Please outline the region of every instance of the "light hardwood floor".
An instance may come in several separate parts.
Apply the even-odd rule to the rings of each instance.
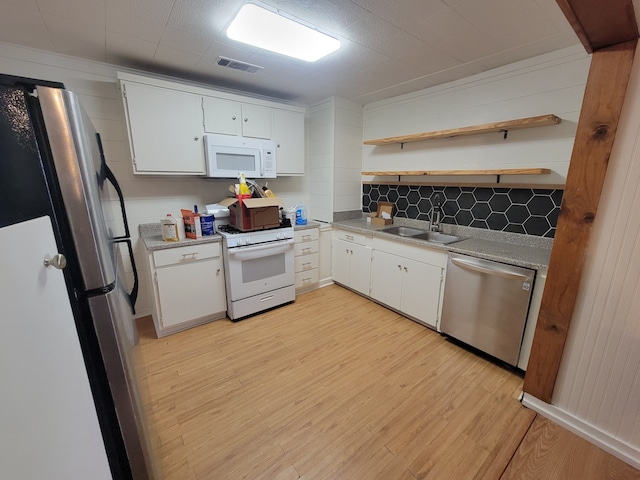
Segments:
[[[145,384],[147,419],[163,479],[267,479],[271,480],[310,479],[499,479],[504,472],[506,479],[636,478],[637,471],[612,461],[608,469],[621,476],[536,476],[538,465],[530,466],[531,456],[550,465],[548,448],[519,447],[527,431],[539,432],[537,438],[549,438],[543,427],[532,424],[536,415],[516,401],[523,385],[520,375],[463,349],[430,330],[336,285],[299,296],[295,303],[236,323],[224,319],[158,340],[149,317],[138,322],[141,340],[138,352]],[[525,477],[512,461],[513,457],[534,473]]]

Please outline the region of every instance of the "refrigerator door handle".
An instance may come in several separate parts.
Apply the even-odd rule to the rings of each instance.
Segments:
[[[120,237],[114,237],[115,240],[130,238],[130,234],[126,212],[122,190],[115,176],[112,171],[106,163],[103,147],[100,134],[96,132],[96,138],[99,149],[101,161],[101,171],[99,176],[99,180],[101,183],[103,178],[107,178],[113,186],[118,195],[123,221],[125,231],[125,235]]]
[[[137,298],[139,285],[137,269],[135,264],[131,240],[127,238],[121,238],[119,239],[114,239],[114,243],[126,243],[132,268],[134,279],[134,283],[131,291],[128,295],[131,304],[132,314],[135,314],[135,305]]]

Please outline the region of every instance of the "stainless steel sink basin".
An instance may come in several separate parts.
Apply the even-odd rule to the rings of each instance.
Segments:
[[[401,226],[396,226],[387,228],[381,230],[385,233],[402,236],[413,237],[420,234],[430,233],[429,232],[419,229],[409,227]]]
[[[428,231],[415,235],[411,235],[411,238],[420,239],[428,241],[435,243],[444,244],[448,244],[463,240],[466,238],[453,235],[446,234],[439,232]]]

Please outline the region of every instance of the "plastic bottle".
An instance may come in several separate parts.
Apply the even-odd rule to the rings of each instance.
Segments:
[[[239,191],[240,195],[246,195],[250,194],[250,190],[246,182],[245,175],[244,173],[240,173],[240,178]]]
[[[163,241],[170,241],[175,242],[179,241],[178,228],[176,220],[169,212],[164,219],[161,219],[162,235]]]
[[[298,203],[296,207],[296,215],[295,224],[298,225],[306,225],[307,223],[307,213],[306,209],[302,203]]]

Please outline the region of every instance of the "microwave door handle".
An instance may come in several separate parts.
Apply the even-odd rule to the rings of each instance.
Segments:
[[[262,149],[259,149],[258,152],[258,158],[260,166],[260,177],[264,177],[265,174],[264,169],[265,168],[264,165],[265,162],[263,157],[263,153]]]

